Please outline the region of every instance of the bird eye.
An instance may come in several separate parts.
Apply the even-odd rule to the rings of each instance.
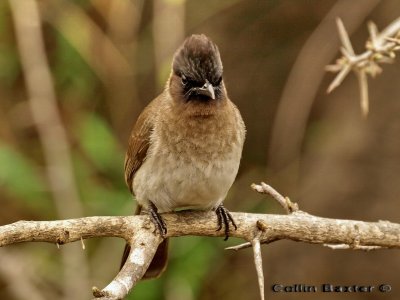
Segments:
[[[216,84],[217,87],[221,82],[222,80],[222,76],[221,76],[217,79]]]
[[[188,80],[186,76],[182,74],[181,79],[182,84],[185,85],[188,83]]]

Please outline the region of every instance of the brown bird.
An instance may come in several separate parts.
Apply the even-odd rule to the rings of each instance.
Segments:
[[[245,135],[245,126],[238,109],[228,98],[223,79],[223,68],[218,48],[209,38],[202,34],[188,37],[174,55],[171,73],[163,92],[146,107],[139,117],[131,133],[125,161],[125,181],[138,203],[137,215],[143,210],[148,211],[160,233],[164,236],[168,232],[160,213],[173,211],[177,209],[215,210],[218,216],[219,230],[224,227],[227,240],[230,222],[236,230],[236,224],[229,213],[222,204],[238,172]],[[165,268],[167,260],[167,249],[168,241],[164,240],[158,249],[144,278],[151,278],[159,276]],[[125,263],[130,250],[127,244],[121,266]]]

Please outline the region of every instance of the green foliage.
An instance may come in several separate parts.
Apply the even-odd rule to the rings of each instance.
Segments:
[[[118,144],[110,128],[103,118],[95,114],[84,114],[81,119],[75,130],[79,144],[84,153],[75,153],[75,166],[82,199],[87,206],[91,214],[110,215],[127,213],[124,209],[127,203],[132,203],[131,197],[127,188],[124,183],[123,172],[123,163],[124,159],[123,152],[118,148]],[[133,208],[129,210],[132,212]]]
[[[11,39],[9,31],[10,12],[7,8],[6,1],[2,1],[0,4],[0,83],[5,85],[10,86],[15,80],[20,71],[20,67],[18,57],[18,53],[15,48],[15,45],[9,41]]]
[[[212,261],[216,255],[215,247],[216,245],[216,241],[208,238],[194,237],[181,237],[181,238],[173,240],[171,251],[172,255],[170,269],[168,270],[167,277],[177,282],[181,281],[184,284],[189,285],[194,295],[198,293],[201,287],[203,281],[211,266]],[[184,280],[180,280],[182,277],[182,271],[185,275]]]
[[[60,90],[65,93],[72,93],[81,100],[88,101],[92,99],[96,90],[97,78],[91,69],[76,50],[58,31],[54,30],[57,47],[54,49],[55,53],[55,57],[53,65],[54,73],[57,85]]]
[[[13,196],[17,198],[32,209],[39,211],[49,206],[49,201],[45,194],[46,188],[45,181],[40,175],[37,166],[22,155],[7,145],[0,143],[0,188],[5,190]]]
[[[93,114],[87,114],[80,123],[77,129],[77,135],[81,146],[99,170],[104,171],[112,171],[120,173],[123,169],[123,154],[117,147],[117,142],[111,130],[106,122],[100,116]]]
[[[141,281],[135,288],[128,296],[126,299],[128,300],[145,299],[150,299],[155,300],[160,299],[164,299],[163,296],[164,292],[162,286],[162,284],[164,280],[163,278],[158,278],[160,279],[155,279],[151,280]]]
[[[14,48],[9,45],[5,44],[0,44],[0,81],[9,86],[15,81],[20,71],[20,66],[16,52]]]

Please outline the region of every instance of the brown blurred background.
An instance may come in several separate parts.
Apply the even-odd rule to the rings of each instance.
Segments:
[[[356,52],[363,51],[368,36],[365,22],[372,20],[382,29],[400,15],[400,2],[396,0],[297,0],[147,0],[39,0],[8,0],[0,3],[0,225],[24,219],[46,220],[97,215],[125,215],[133,213],[134,205],[123,180],[123,158],[129,131],[143,107],[161,91],[168,76],[173,52],[186,36],[193,33],[205,33],[219,45],[224,65],[224,76],[229,95],[239,108],[247,126],[247,137],[239,176],[226,201],[226,206],[233,211],[283,213],[273,201],[252,192],[249,187],[252,182],[266,181],[298,203],[302,210],[319,216],[370,221],[385,220],[400,222],[398,207],[400,192],[400,107],[399,62],[384,66],[384,72],[370,83],[370,113],[367,119],[361,117],[357,80],[350,75],[339,88],[327,96],[326,90],[333,77],[323,70],[339,56],[339,45],[335,19],[340,16],[349,32]],[[399,269],[400,253],[394,250],[367,252],[328,249],[321,246],[282,241],[263,247],[266,295],[270,299],[400,299]],[[23,244],[0,249],[0,299],[89,299],[92,285],[104,287],[117,273],[124,242],[116,239],[85,240],[86,250],[78,243],[58,247],[48,244]],[[128,299],[259,299],[251,249],[226,253],[224,247],[242,242],[233,238],[226,242],[213,238],[186,237],[172,240],[170,267],[160,279],[140,283]],[[329,294],[273,293],[270,288],[274,283],[293,284],[392,285],[392,292],[384,294],[377,291],[370,294]],[[35,72],[36,65],[49,67]],[[41,27],[34,26],[38,17]]]

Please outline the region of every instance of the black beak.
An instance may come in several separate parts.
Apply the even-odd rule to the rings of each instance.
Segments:
[[[201,88],[197,88],[196,90],[196,94],[201,95],[207,96],[212,99],[214,100],[215,98],[215,94],[213,85],[207,80],[206,81],[206,82]]]

